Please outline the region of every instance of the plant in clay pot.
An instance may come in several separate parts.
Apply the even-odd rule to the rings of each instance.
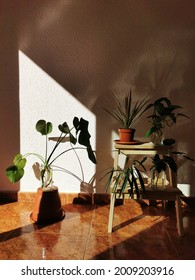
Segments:
[[[36,164],[36,170],[39,170],[38,174],[41,184],[37,191],[37,195],[35,203],[39,203],[39,205],[35,207],[31,215],[32,219],[37,222],[46,222],[60,219],[64,216],[64,212],[61,207],[61,203],[58,192],[58,188],[53,185],[53,171],[58,170],[63,171],[74,176],[78,178],[75,174],[61,167],[54,165],[54,162],[60,157],[64,155],[68,152],[72,150],[75,152],[81,168],[82,170],[82,166],[79,158],[76,152],[77,149],[86,149],[88,157],[95,165],[96,163],[96,158],[91,146],[90,141],[90,135],[88,129],[88,122],[82,118],[80,120],[76,117],[74,117],[73,122],[73,127],[70,129],[66,121],[58,126],[60,133],[59,137],[57,137],[56,142],[50,153],[48,153],[48,144],[49,140],[48,135],[52,132],[53,126],[51,122],[47,122],[44,120],[39,120],[36,124],[36,130],[42,135],[46,137],[45,156],[32,152],[24,154],[25,155],[18,154],[14,157],[13,164],[6,169],[6,175],[9,180],[13,183],[15,183],[21,179],[24,175],[24,169],[26,165],[27,161],[27,157],[32,156],[36,157],[41,162]],[[60,144],[65,145],[67,141],[70,145],[70,147],[65,149],[56,155],[57,151]],[[81,146],[74,146],[78,143]],[[53,204],[55,209],[53,211]]]
[[[146,105],[149,101],[148,97],[146,97],[134,103],[133,104],[132,93],[130,89],[130,92],[126,95],[122,101],[114,94],[113,93],[114,109],[112,110],[104,109],[116,120],[117,120],[121,127],[119,129],[119,136],[120,142],[125,142],[129,143],[134,141],[135,127],[134,129],[135,124],[139,121],[141,117],[152,105]]]
[[[183,108],[181,106],[172,104],[171,100],[166,97],[162,97],[158,99],[153,103],[149,105],[150,108],[154,108],[152,114],[147,117],[150,121],[152,125],[151,126],[145,134],[145,137],[151,137],[151,141],[155,144],[161,144],[162,140],[163,133],[163,129],[167,126],[168,127],[170,127],[175,124],[178,117],[184,117],[189,118],[189,117],[182,113],[178,112],[178,110]]]

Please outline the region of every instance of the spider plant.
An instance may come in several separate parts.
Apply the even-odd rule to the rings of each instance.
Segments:
[[[140,190],[141,188],[144,193],[145,189],[143,177],[143,173],[147,173],[144,163],[147,158],[146,156],[142,161],[135,160],[134,159],[132,164],[128,166],[128,165],[123,169],[114,169],[114,168],[110,171],[106,173],[104,177],[108,175],[109,175],[108,179],[106,183],[106,191],[110,190],[110,188],[112,192],[117,192],[118,190],[120,195],[121,195],[126,191],[128,191],[130,196],[136,194],[138,199],[140,196]]]

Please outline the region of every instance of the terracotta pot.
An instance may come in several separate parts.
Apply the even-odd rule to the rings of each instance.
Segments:
[[[61,206],[61,202],[58,191],[58,188],[54,186],[50,187],[44,188],[38,188],[35,200],[33,211],[30,216],[32,220],[38,223],[51,223],[62,219],[65,215],[64,211]]]
[[[120,142],[132,142],[134,141],[134,137],[135,129],[125,129],[121,128],[117,131],[119,131],[119,138]]]

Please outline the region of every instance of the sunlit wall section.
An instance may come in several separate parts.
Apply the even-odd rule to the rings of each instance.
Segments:
[[[36,131],[35,126],[36,122],[40,119],[44,119],[53,123],[53,132],[48,136],[55,137],[59,136],[58,125],[66,121],[71,128],[74,116],[81,117],[89,121],[89,129],[91,136],[91,145],[95,151],[96,141],[95,137],[96,133],[96,120],[94,115],[65,89],[46,73],[28,57],[23,52],[19,51],[19,66],[20,88],[20,137],[21,141],[20,146],[20,154],[33,153],[38,153],[45,157],[45,137]],[[81,179],[66,173],[58,171],[54,172],[54,184],[58,186],[60,191],[65,192],[80,192],[81,181],[88,183],[93,176],[96,169],[94,164],[88,159],[86,151],[82,149],[83,150],[77,150],[77,152],[81,161],[84,177],[83,177],[81,169],[75,153],[71,151],[60,157],[54,164],[68,170]],[[27,164],[25,170],[25,174],[21,181],[21,191],[27,191],[32,192],[36,190],[40,183],[34,174],[32,167],[35,162],[40,162],[36,156],[29,156],[27,159]],[[56,151],[56,156],[65,150],[70,147],[68,143],[65,143],[60,145]],[[55,144],[53,141],[49,141],[48,154],[52,149]]]

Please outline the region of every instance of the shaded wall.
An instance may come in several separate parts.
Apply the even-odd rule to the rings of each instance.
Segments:
[[[194,74],[195,66],[194,51],[195,19],[194,14],[195,2],[182,0],[168,1],[142,0],[138,1],[128,0],[119,1],[115,0],[101,1],[78,0],[50,1],[19,1],[1,1],[1,34],[4,44],[0,46],[1,50],[1,62],[0,67],[2,84],[1,94],[2,101],[0,105],[4,111],[6,107],[15,106],[16,111],[9,110],[8,120],[16,120],[14,127],[16,131],[14,139],[10,143],[10,132],[4,134],[1,140],[2,154],[3,159],[2,164],[3,169],[11,159],[11,155],[19,146],[18,117],[18,72],[16,51],[17,47],[65,89],[95,114],[97,123],[96,132],[96,144],[98,164],[97,169],[98,173],[112,164],[111,146],[111,135],[113,130],[117,130],[117,125],[104,111],[102,107],[111,106],[109,97],[112,90],[123,96],[131,86],[137,99],[150,93],[153,99],[163,96],[171,97],[174,102],[182,105],[192,121],[184,120],[178,123],[177,126],[166,132],[168,136],[176,137],[179,150],[184,150],[195,156],[194,143]],[[180,163],[182,173],[180,177],[180,183],[188,183],[193,185],[195,178],[193,174],[194,166],[187,164]],[[145,119],[136,126],[136,136],[142,140],[148,125]],[[5,186],[6,179],[2,173],[2,189],[7,187],[12,188],[9,184]],[[104,187],[98,182],[97,191],[102,191]],[[9,80],[10,75],[15,78]],[[6,129],[4,121],[2,127]]]
[[[19,80],[18,57],[18,44],[15,17],[13,17],[13,8],[9,1],[0,1],[0,125],[1,129],[0,146],[0,189],[8,190],[13,188],[8,182],[5,176],[5,167],[10,164],[10,160],[13,156],[13,154],[17,153],[19,149],[19,97]],[[19,190],[19,185],[14,185],[14,190]]]

